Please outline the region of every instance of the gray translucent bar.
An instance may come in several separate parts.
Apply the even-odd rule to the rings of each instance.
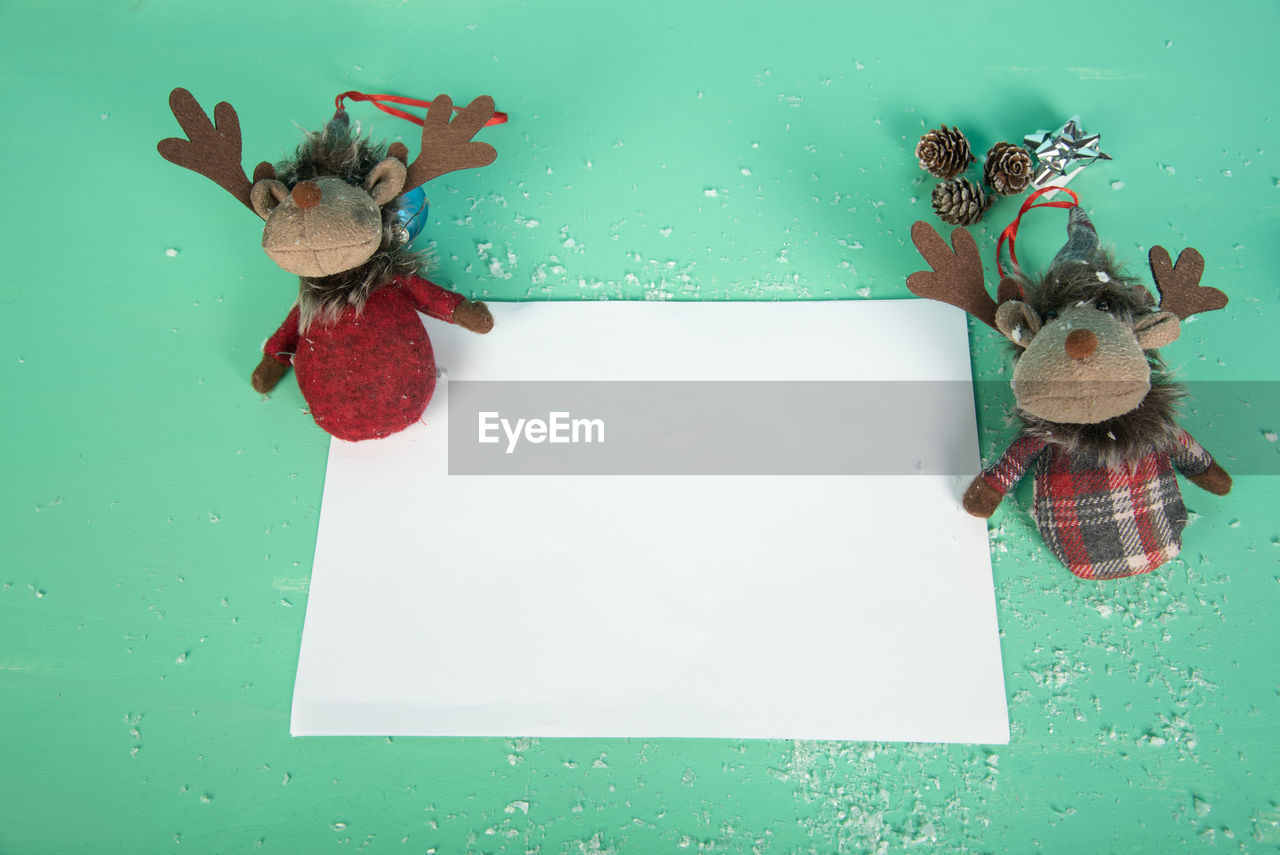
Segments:
[[[952,473],[974,472],[976,463],[965,431],[938,425],[937,413],[972,413],[970,386],[962,383],[818,382],[502,382],[456,381],[449,383],[449,474],[496,475],[777,475]]]
[[[999,414],[1013,409],[1008,381],[956,382],[725,382],[721,381],[537,382],[453,381],[449,383],[449,473],[455,475],[973,475],[980,467],[972,452],[974,395],[981,404],[986,419],[1002,427]],[[1238,383],[1189,383],[1181,422],[1232,474],[1280,474],[1280,447],[1275,432],[1280,426],[1280,385],[1272,382]],[[989,458],[1004,449],[983,447]],[[1011,426],[999,435],[1011,437],[1017,428]]]

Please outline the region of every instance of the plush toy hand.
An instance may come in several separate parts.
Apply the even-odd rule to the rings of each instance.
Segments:
[[[265,394],[271,391],[278,383],[288,370],[288,366],[269,356],[264,356],[260,363],[252,374],[251,381],[254,389],[260,393]]]
[[[962,502],[965,510],[976,517],[988,518],[994,513],[1004,495],[990,486],[982,476],[977,476],[965,492]]]
[[[1189,476],[1189,480],[1206,490],[1218,496],[1226,495],[1232,487],[1232,480],[1229,474],[1222,469],[1215,460],[1206,471],[1194,476]]]
[[[486,305],[479,301],[464,300],[454,308],[453,319],[454,323],[470,331],[481,334],[487,333],[493,328],[494,322],[491,314]]]

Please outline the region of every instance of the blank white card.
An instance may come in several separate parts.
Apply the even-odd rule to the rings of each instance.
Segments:
[[[961,311],[937,303],[906,300],[767,303],[560,302],[492,305],[496,328],[484,337],[427,318],[442,379],[421,423],[384,441],[332,442],[290,724],[293,735],[385,735],[752,738],[1006,743],[1008,726],[986,526],[959,507],[961,492],[979,468],[965,317]],[[931,475],[930,448],[910,475],[449,475],[449,384],[474,381],[879,381],[964,384],[970,393],[919,402],[939,438],[969,464]],[[848,442],[860,442],[860,427],[896,414],[868,411],[848,425]],[[778,416],[766,394],[758,402],[762,418]]]

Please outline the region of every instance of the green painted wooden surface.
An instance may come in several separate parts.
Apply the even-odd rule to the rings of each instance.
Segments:
[[[1165,356],[1194,381],[1276,381],[1280,143],[1276,3],[990,4],[511,2],[50,2],[10,0],[0,5],[0,84],[8,121],[0,305],[0,379],[4,402],[0,486],[0,852],[531,852],[1275,852],[1280,849],[1277,630],[1280,517],[1266,382],[1228,413],[1190,412],[1188,426],[1255,458],[1225,500],[1186,488],[1193,518],[1183,557],[1157,575],[1098,586],[1079,582],[1042,555],[1021,495],[992,519],[992,547],[1014,741],[1008,747],[634,740],[289,739],[288,713],[328,447],[290,380],[264,401],[246,383],[259,345],[290,306],[293,283],[260,252],[254,218],[211,183],[161,161],[154,144],[177,130],[165,100],[173,84],[240,109],[248,164],[284,155],[345,88],[423,96],[493,94],[512,122],[483,132],[501,151],[494,167],[443,178],[430,187],[440,282],[488,299],[900,298],[918,259],[906,238],[933,185],[910,158],[918,134],[942,122],[961,125],[979,149],[1081,112],[1115,159],[1076,180],[1104,237],[1139,269],[1148,245],[1199,246],[1232,306],[1193,322]],[[1007,378],[1007,349],[986,328],[971,328],[977,377]],[[980,403],[984,453],[1000,449],[1008,394],[995,383]],[[1029,221],[1020,257],[1044,260],[1062,234],[1059,213]],[[412,135],[408,126],[360,105],[353,112],[380,136]],[[1017,205],[1003,201],[979,232],[989,265],[994,233]],[[817,650],[838,680],[852,651]],[[759,690],[805,696],[803,687],[762,682]]]

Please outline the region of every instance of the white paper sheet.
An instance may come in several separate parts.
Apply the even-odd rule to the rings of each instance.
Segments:
[[[1008,727],[986,528],[958,507],[966,476],[450,476],[446,465],[448,384],[442,380],[421,424],[389,439],[356,444],[332,441],[292,712],[292,734],[784,738],[1005,743]],[[482,337],[433,321],[426,322],[445,380],[970,380],[964,313],[933,302],[907,300],[773,303],[546,303],[493,305],[496,329]],[[977,472],[976,430],[970,395],[968,410],[936,413],[938,431],[960,436]]]

